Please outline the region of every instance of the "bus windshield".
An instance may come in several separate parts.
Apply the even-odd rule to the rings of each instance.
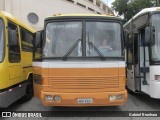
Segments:
[[[160,23],[159,25],[160,21],[160,14],[153,14],[151,18],[151,20],[153,28],[155,28],[155,43],[151,45],[152,56],[151,59],[156,62],[156,61],[160,61],[160,53],[159,55],[160,49]]]
[[[58,57],[62,58],[73,57],[80,57],[84,56],[89,58],[90,57],[102,58],[102,59],[106,57],[121,57],[122,50],[121,45],[121,26],[119,23],[113,22],[86,22],[86,26],[82,26],[82,22],[55,22],[51,23],[48,23],[46,27],[46,39],[43,51],[43,56],[44,58],[51,57]],[[81,33],[83,29],[86,33],[83,35],[81,35],[85,32]],[[85,40],[81,38],[83,37],[81,36],[85,36]],[[86,29],[82,28],[85,27]],[[85,55],[82,54],[85,53]]]
[[[3,58],[4,54],[3,56],[4,52],[3,54],[4,48],[4,31],[3,22],[0,18],[0,62],[2,62]]]
[[[105,57],[121,57],[121,49],[122,51],[121,44],[121,28],[119,23],[107,22],[87,22],[86,25],[86,40],[86,55],[89,57],[98,57],[98,55],[95,49],[90,45],[93,44],[97,49],[98,47],[99,52]]]
[[[78,55],[78,48],[81,48],[81,42],[77,43],[77,42],[78,41],[82,39],[82,23],[80,22],[55,22],[53,23],[48,23],[46,29],[46,38],[45,45],[43,51],[43,57],[61,57],[65,56],[65,55],[73,46],[77,44],[71,53],[67,56],[70,57],[76,57],[81,56],[80,50]]]

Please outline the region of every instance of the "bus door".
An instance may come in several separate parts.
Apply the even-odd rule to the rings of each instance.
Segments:
[[[140,28],[140,32],[139,37],[140,37],[139,46],[140,50],[139,48],[139,76],[138,76],[140,79],[140,85],[141,91],[148,94],[149,92],[149,86],[150,82],[149,79],[150,81],[149,77],[150,79],[149,72],[149,48],[146,44],[145,40],[145,36],[146,32],[145,31],[146,28],[142,28],[141,30]]]
[[[21,63],[21,59],[20,44],[19,40],[18,29],[17,25],[13,24],[12,22],[8,22],[8,49],[9,53],[8,51],[9,68],[9,83],[11,86],[21,82],[23,78],[23,71]]]
[[[134,33],[133,36],[134,40],[133,38],[133,52],[134,50],[133,55],[134,61],[133,59],[134,73],[134,77],[135,91],[138,90],[139,91],[140,90],[140,86],[141,82],[139,81],[141,81],[139,75],[140,73],[139,72],[140,70],[139,69],[140,65],[138,61],[139,57],[139,34],[138,33]]]

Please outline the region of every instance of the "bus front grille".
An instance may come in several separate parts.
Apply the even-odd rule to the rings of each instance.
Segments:
[[[81,89],[85,90],[90,89],[99,89],[103,90],[111,88],[118,88],[119,86],[118,77],[84,77],[80,76],[82,77],[53,77],[49,79],[49,86],[53,88],[51,89],[73,89],[71,90],[76,89],[77,91],[77,89],[81,90]]]

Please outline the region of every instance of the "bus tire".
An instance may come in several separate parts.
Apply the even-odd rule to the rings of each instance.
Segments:
[[[33,87],[32,76],[29,76],[28,80],[26,84],[26,92],[24,98],[25,101],[28,101],[32,99],[33,95]]]
[[[126,86],[126,89],[129,94],[133,95],[137,94],[135,92],[131,90]]]

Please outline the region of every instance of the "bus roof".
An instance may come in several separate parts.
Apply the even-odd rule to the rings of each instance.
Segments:
[[[105,18],[108,19],[106,18],[111,19],[118,20],[122,20],[122,18],[114,16],[115,15],[109,14],[104,15],[94,14],[56,14],[50,17],[48,17],[44,20],[50,20],[58,18]]]
[[[150,13],[158,11],[157,12],[159,11],[160,13],[160,7],[153,7],[151,8],[146,8],[142,10],[134,16],[126,23],[125,22],[124,27],[128,25],[131,21],[135,19],[141,15],[142,15],[146,13]]]
[[[36,32],[35,30],[24,23],[22,22],[18,19],[9,13],[4,11],[0,11],[0,16],[2,16],[9,20],[10,20],[19,25],[33,33]]]
[[[145,13],[150,13],[156,11],[160,11],[160,7],[154,7],[150,8],[146,8],[142,10],[133,17],[133,19],[134,19],[139,16]]]

